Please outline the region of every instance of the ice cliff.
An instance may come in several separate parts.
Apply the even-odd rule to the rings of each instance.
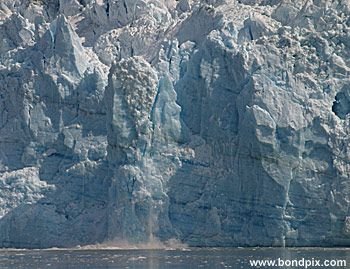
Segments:
[[[154,240],[166,241],[174,239],[192,246],[319,246],[350,245],[350,3],[346,0],[208,0],[204,1],[188,0],[1,0],[0,8],[0,247],[40,248],[73,246],[107,242],[145,243]]]

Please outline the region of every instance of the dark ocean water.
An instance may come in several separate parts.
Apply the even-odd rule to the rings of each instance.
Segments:
[[[136,249],[134,250],[106,249],[82,250],[62,250],[58,249],[44,250],[0,250],[0,268],[3,269],[7,268],[14,269],[26,268],[30,269],[45,268],[70,268],[74,269],[93,268],[113,269],[116,268],[168,269],[179,268],[236,268],[240,269],[255,268],[259,268],[250,264],[251,260],[274,260],[281,259],[285,261],[299,260],[299,265],[304,258],[304,265],[306,261],[319,261],[323,263],[326,260],[342,260],[346,261],[347,265],[334,267],[326,266],[317,267],[308,266],[308,268],[350,268],[350,249],[342,248],[333,249],[315,248],[185,248],[181,249],[143,250]],[[305,268],[305,266],[277,266],[261,266],[260,268]]]

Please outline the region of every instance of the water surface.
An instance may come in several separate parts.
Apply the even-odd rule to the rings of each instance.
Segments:
[[[66,250],[0,250],[0,268],[3,269],[7,268],[11,269],[32,268],[70,268],[74,269],[93,268],[113,268],[158,269],[191,268],[239,268],[237,269],[258,268],[250,266],[250,260],[265,259],[283,259],[287,260],[298,259],[315,259],[326,260],[341,259],[347,261],[347,266],[334,268],[350,268],[350,249],[341,248],[337,249],[309,248],[204,248],[184,248],[182,249],[140,250],[139,249],[131,250],[109,249],[80,250],[76,249]],[[297,268],[295,267],[277,267],[272,268]]]

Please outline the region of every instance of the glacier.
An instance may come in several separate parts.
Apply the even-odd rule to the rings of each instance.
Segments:
[[[131,244],[177,241],[192,246],[350,246],[350,240],[350,76],[350,3],[346,0],[178,0],[2,0],[0,7],[0,247],[25,248],[73,247],[79,245],[127,242]]]

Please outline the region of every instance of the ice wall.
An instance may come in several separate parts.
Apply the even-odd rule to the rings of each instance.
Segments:
[[[29,1],[2,1],[0,9],[0,247],[35,247],[70,246],[108,242],[144,243],[154,240],[166,241],[172,239],[195,246],[315,246],[349,245],[350,195],[348,133],[350,105],[349,85],[350,7],[348,1],[276,1],[272,0],[238,1],[163,1],[159,0]]]

